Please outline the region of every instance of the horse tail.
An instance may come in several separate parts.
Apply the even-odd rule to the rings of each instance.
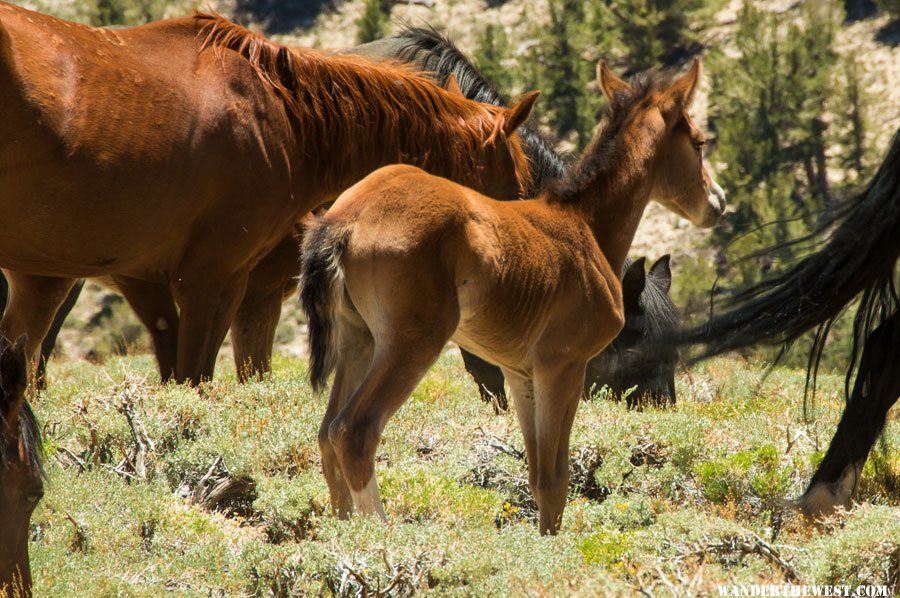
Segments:
[[[824,227],[788,245],[815,244],[821,248],[804,257],[782,274],[772,277],[738,293],[728,301],[728,311],[712,317],[705,324],[681,331],[677,337],[680,344],[706,344],[697,360],[764,341],[784,343],[784,348],[808,331],[819,326],[809,361],[810,372],[814,379],[828,330],[835,319],[854,298],[861,296],[855,318],[852,352],[848,383],[866,336],[878,325],[900,309],[900,302],[895,284],[895,271],[900,255],[900,130],[895,135],[883,163],[865,190],[842,205]],[[759,255],[773,250],[769,248],[754,254]]]
[[[302,259],[300,279],[300,301],[308,322],[308,342],[310,357],[310,379],[314,391],[319,392],[324,388],[328,377],[337,364],[335,323],[338,295],[343,290],[344,278],[341,261],[347,247],[350,235],[349,227],[332,225],[323,217],[317,219],[306,231],[301,251]]]

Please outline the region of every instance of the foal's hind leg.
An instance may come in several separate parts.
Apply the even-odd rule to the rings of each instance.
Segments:
[[[350,489],[344,477],[340,462],[329,437],[330,426],[341,410],[360,386],[371,366],[374,342],[368,329],[359,317],[354,318],[347,317],[341,321],[337,351],[338,357],[334,381],[327,409],[320,426],[318,438],[321,453],[323,472],[329,487],[332,508],[337,516],[345,520],[352,513],[353,503]]]
[[[344,478],[349,485],[356,509],[362,513],[385,516],[374,471],[374,457],[384,428],[388,420],[401,406],[437,358],[452,333],[452,329],[444,335],[436,335],[423,330],[421,338],[392,338],[383,343],[376,339],[372,366],[361,385],[328,428],[328,437],[340,462]]]
[[[167,382],[175,373],[178,338],[179,318],[170,287],[165,284],[153,283],[122,277],[113,277],[116,285],[143,324],[147,329],[151,336],[162,381]]]
[[[28,334],[26,352],[33,363],[58,309],[66,298],[74,283],[75,279],[36,276],[5,270],[9,285],[9,299],[0,324],[0,332],[9,338],[15,339],[22,334]]]
[[[830,514],[838,506],[849,508],[852,496],[856,489],[863,466],[873,445],[884,426],[888,411],[900,396],[900,311],[870,334],[865,343],[854,387],[827,453],[798,504],[807,516],[814,518]]]

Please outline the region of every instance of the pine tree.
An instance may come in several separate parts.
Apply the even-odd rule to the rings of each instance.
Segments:
[[[486,78],[491,83],[503,94],[510,94],[514,84],[514,77],[511,71],[502,64],[509,56],[509,42],[506,34],[502,27],[489,23],[478,38],[477,47],[473,57],[475,63],[479,70]]]
[[[844,16],[838,0],[825,0],[817,3],[805,3],[798,14],[777,14],[759,9],[748,3],[740,10],[734,43],[737,55],[715,53],[709,62],[712,78],[710,124],[718,133],[718,144],[713,160],[727,166],[718,178],[729,193],[729,203],[737,208],[737,214],[729,220],[733,228],[724,227],[717,232],[718,241],[727,242],[744,232],[770,222],[777,221],[744,240],[747,252],[759,244],[781,243],[798,236],[819,222],[815,215],[832,207],[835,195],[829,185],[827,148],[831,145],[833,133],[824,115],[845,112],[836,108],[840,100],[834,90],[838,61],[834,46],[835,33]]]
[[[383,37],[387,34],[389,19],[389,14],[385,11],[382,0],[366,0],[364,7],[364,12],[356,24],[358,28],[357,37],[357,43],[362,44],[370,42]]]
[[[630,69],[643,70],[661,64],[673,64],[686,54],[700,49],[698,36],[691,27],[711,17],[714,8],[722,3],[708,0],[605,0],[604,7],[613,17],[622,42],[626,48],[626,56]]]

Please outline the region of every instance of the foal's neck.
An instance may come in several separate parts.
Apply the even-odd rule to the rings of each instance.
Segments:
[[[662,143],[662,132],[646,127],[632,125],[624,128],[614,138],[606,140],[598,133],[581,162],[576,168],[585,172],[584,176],[577,179],[577,187],[573,188],[568,202],[590,226],[596,241],[614,272],[621,272],[652,190],[651,173]]]

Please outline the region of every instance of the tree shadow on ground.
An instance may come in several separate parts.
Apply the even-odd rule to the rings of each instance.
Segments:
[[[257,23],[262,26],[266,34],[275,34],[290,33],[298,28],[310,26],[321,11],[333,9],[339,0],[236,0],[234,14],[235,18],[240,21]]]

